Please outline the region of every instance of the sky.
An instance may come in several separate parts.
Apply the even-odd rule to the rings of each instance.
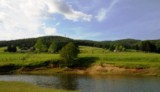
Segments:
[[[143,40],[154,39],[160,39],[160,0],[0,0],[0,40],[8,40],[28,38],[43,36],[64,36],[75,39],[82,39],[102,41],[103,40],[114,40],[130,38]]]

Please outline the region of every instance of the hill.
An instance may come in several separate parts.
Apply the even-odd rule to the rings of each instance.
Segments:
[[[111,49],[111,50],[116,48],[117,46],[122,47],[126,49],[131,49],[140,50],[140,45],[142,41],[141,40],[131,39],[126,39],[111,41],[100,41],[84,40],[77,40],[65,37],[59,36],[46,36],[42,37],[35,38],[21,39],[16,40],[4,41],[0,41],[0,47],[5,47],[10,45],[14,45],[19,47],[20,48],[29,48],[34,46],[38,38],[42,38],[43,42],[48,48],[52,41],[53,41],[57,42],[61,44],[61,46],[65,45],[67,43],[72,41],[73,42],[80,46],[85,46],[98,47],[102,48]],[[150,42],[154,44],[155,44],[156,47],[159,52],[160,50],[160,40],[147,40]]]
[[[69,38],[58,36],[46,36],[42,37],[35,38],[21,39],[16,40],[4,41],[0,41],[0,47],[5,47],[9,45],[14,45],[20,47],[29,47],[27,48],[32,47],[35,45],[35,44],[38,38],[42,38],[43,42],[47,45],[47,48],[51,43],[53,41],[61,43],[66,43],[70,41],[72,41],[74,40]]]

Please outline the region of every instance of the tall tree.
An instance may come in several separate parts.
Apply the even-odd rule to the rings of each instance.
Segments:
[[[79,51],[78,46],[75,46],[72,42],[70,43],[69,43],[65,46],[64,46],[60,52],[60,55],[63,61],[64,61],[64,65],[68,67],[73,66],[74,62],[76,59],[78,55]]]
[[[34,47],[35,47],[37,53],[38,52],[43,52],[47,51],[47,48],[45,44],[44,46],[42,39],[40,38],[38,38],[36,43]]]
[[[53,41],[49,47],[48,52],[53,53],[59,52],[58,51],[58,43],[57,43]]]
[[[154,44],[149,41],[142,41],[140,47],[141,50],[147,52],[156,52],[156,48],[157,49],[155,45],[156,44]]]

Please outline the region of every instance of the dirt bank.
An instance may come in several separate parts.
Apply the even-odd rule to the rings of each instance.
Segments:
[[[97,75],[133,75],[148,76],[160,76],[160,70],[156,69],[150,69],[152,68],[144,69],[129,69],[121,67],[117,67],[113,65],[107,64],[103,65],[104,66],[100,65],[94,65],[88,68],[59,68],[51,67],[47,68],[45,67],[37,68],[33,69],[21,68],[15,71],[15,73],[21,73],[25,74],[23,73],[30,74],[50,74],[65,73],[81,74]]]

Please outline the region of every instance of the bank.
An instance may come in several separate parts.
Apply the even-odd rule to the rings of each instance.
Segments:
[[[0,55],[0,74],[48,74],[67,73],[81,74],[98,75],[113,75],[111,74],[118,75],[129,75],[150,76],[159,76],[160,74],[160,54],[155,53],[135,52],[111,52],[104,49],[91,47],[87,47],[81,46],[80,49],[80,54],[79,54],[74,66],[69,68],[60,66],[60,62],[61,62],[59,54],[39,53],[11,53],[1,52]]]
[[[74,74],[87,75],[85,74],[90,75],[104,75],[106,76],[111,75],[134,76],[160,76],[160,70],[155,68],[129,68],[119,67],[109,64],[104,64],[103,66],[101,65],[93,65],[90,67],[86,68],[78,67],[70,68],[66,67],[62,68],[56,67],[43,67],[29,68],[21,67],[14,70],[10,70],[10,72],[0,73],[3,74],[32,74],[46,75],[63,74]]]

